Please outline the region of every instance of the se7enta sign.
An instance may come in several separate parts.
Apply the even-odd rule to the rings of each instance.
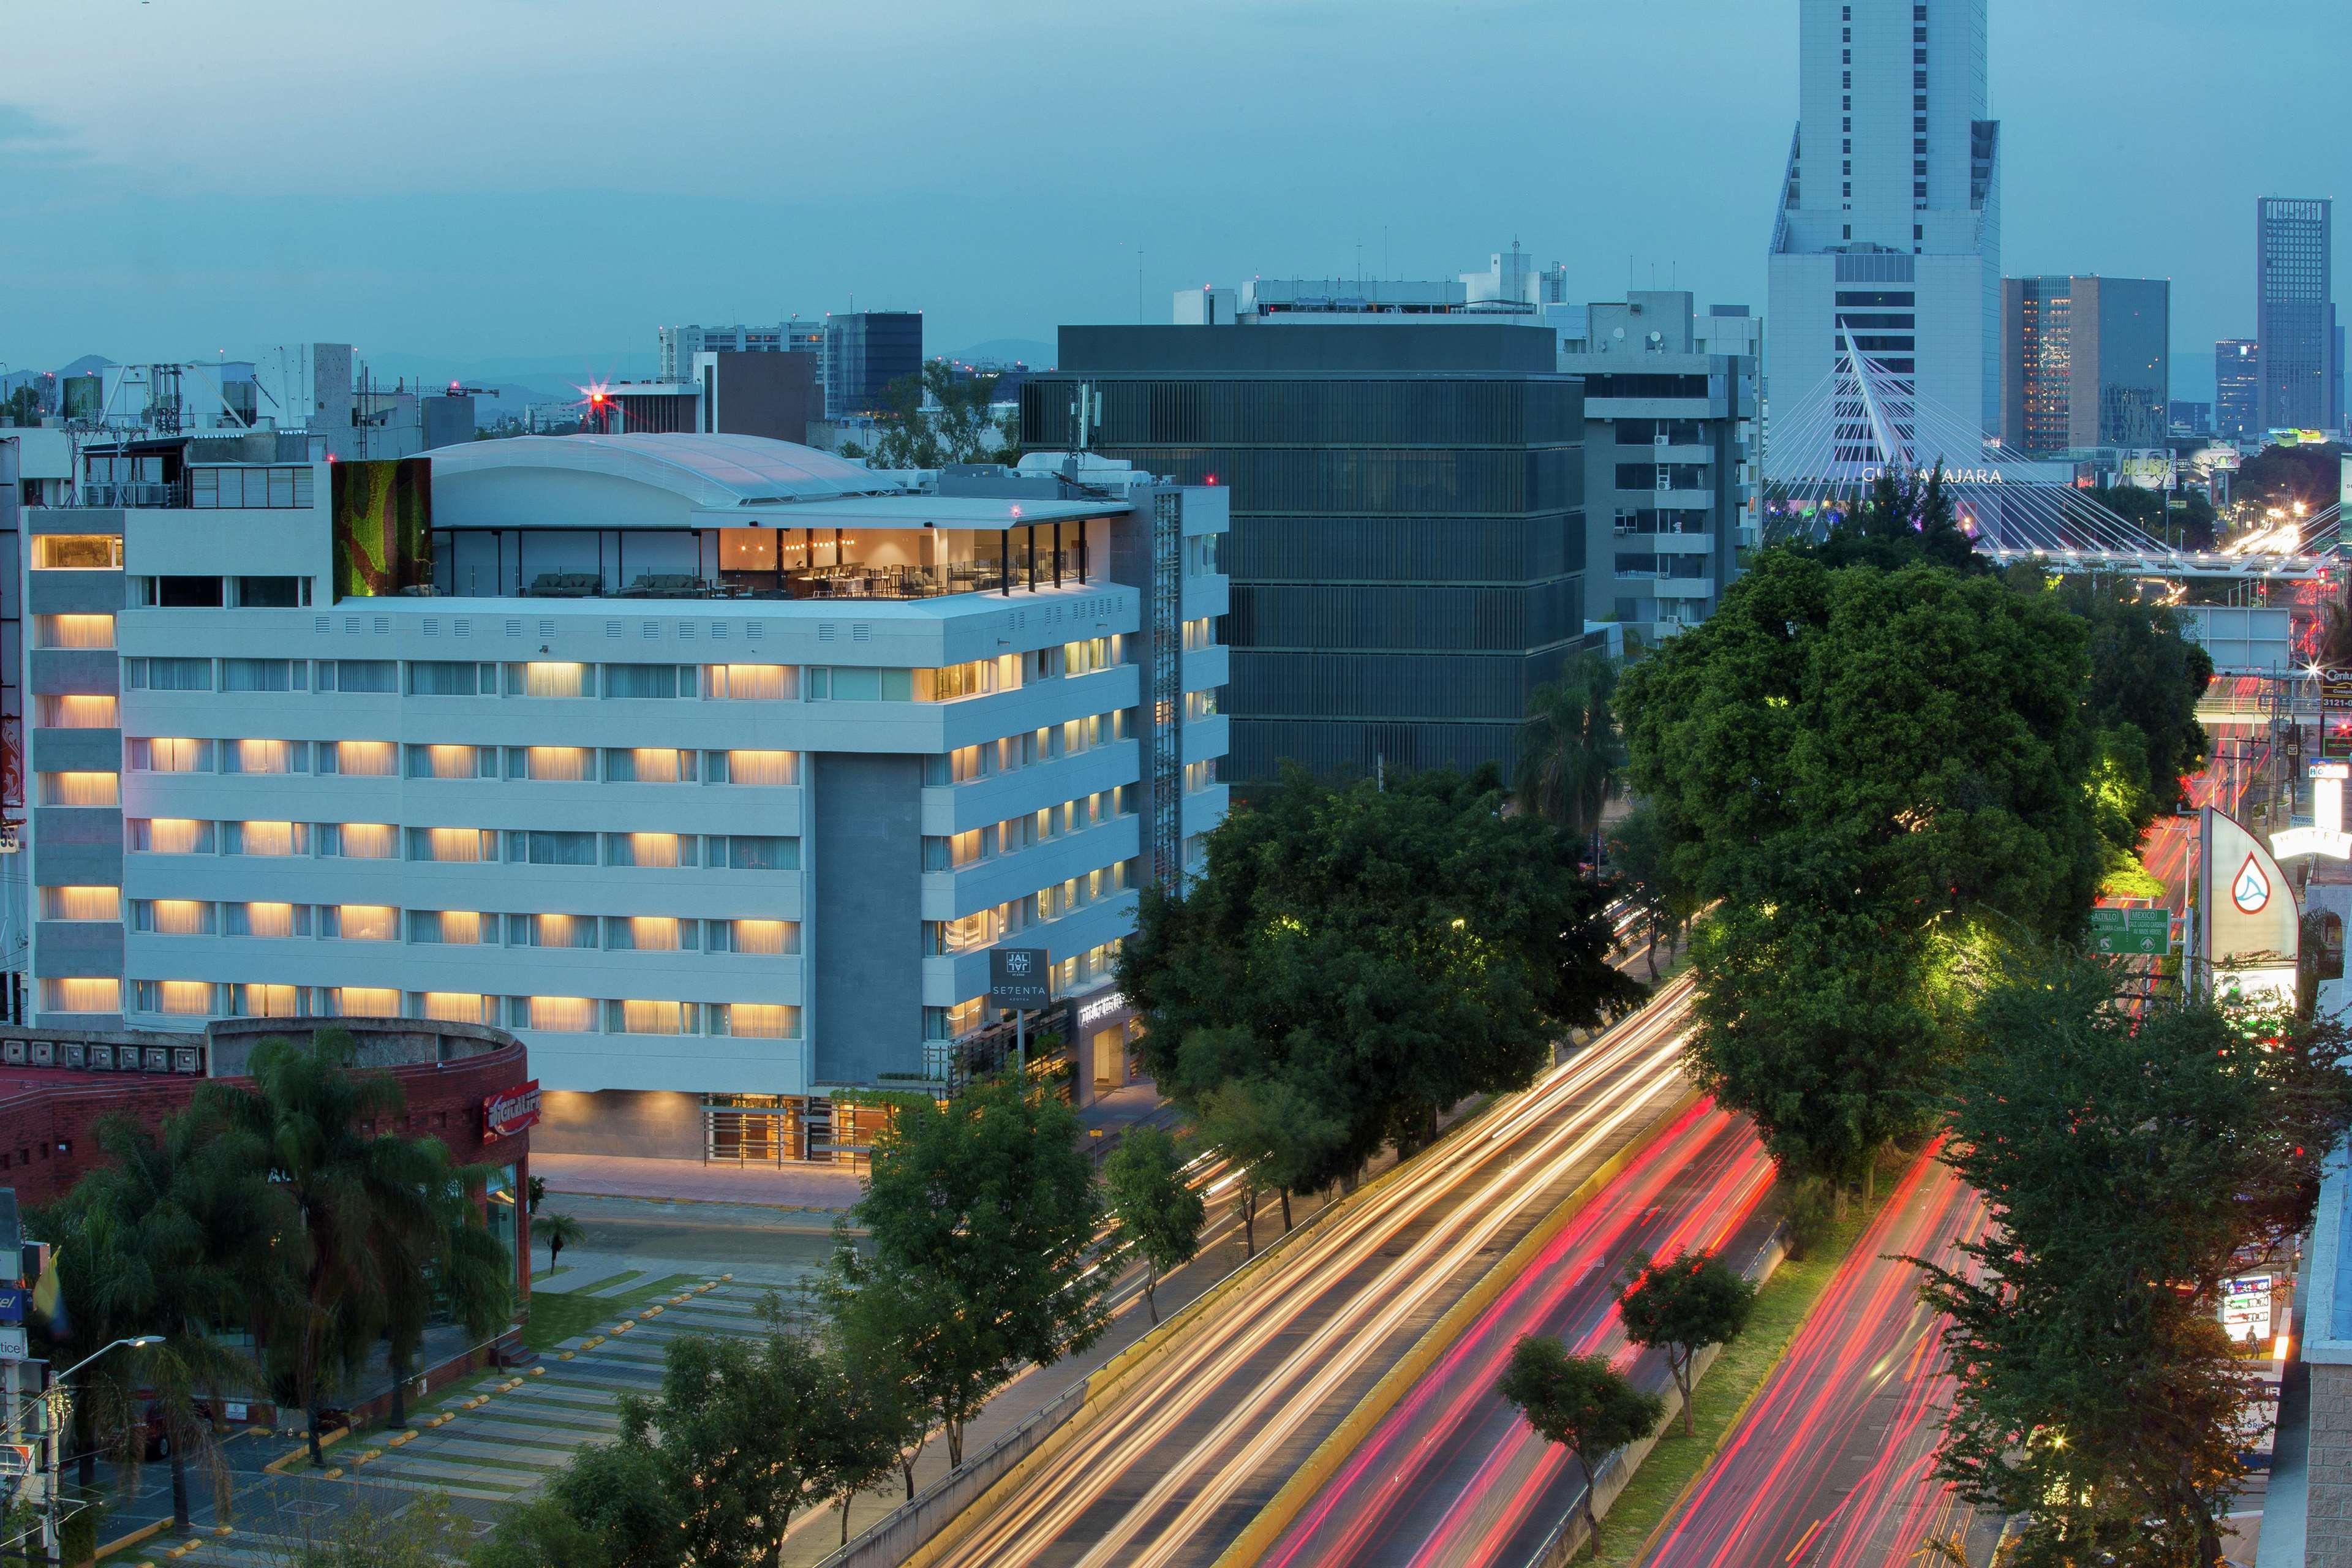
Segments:
[[[1050,956],[1047,949],[1031,948],[1010,949],[999,947],[991,952],[989,999],[993,1005],[1015,1008],[1032,1008],[1045,1005],[1052,1001]]]
[[[484,1104],[485,1138],[493,1139],[506,1137],[536,1124],[541,1115],[541,1091],[538,1080],[531,1080],[485,1098]]]

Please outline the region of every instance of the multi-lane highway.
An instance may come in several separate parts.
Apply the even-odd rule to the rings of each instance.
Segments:
[[[1520,1095],[1507,1098],[1336,1214],[1291,1239],[1247,1287],[1218,1300],[1088,1415],[1048,1460],[1013,1476],[972,1508],[920,1560],[935,1568],[1011,1563],[1131,1568],[1211,1563],[1388,1369],[1503,1256],[1601,1165],[1640,1136],[1688,1093],[1676,1062],[1688,1025],[1688,984],[1676,982],[1654,1003]]]
[[[1530,1332],[1559,1338],[1578,1354],[1608,1353],[1643,1386],[1661,1392],[1670,1382],[1662,1359],[1627,1346],[1613,1298],[1633,1251],[1662,1257],[1694,1249],[1723,1253],[1738,1268],[1752,1261],[1766,1241],[1770,1220],[1760,1205],[1772,1180],[1772,1166],[1748,1123],[1704,1101],[1686,1113],[1574,1217],[1381,1420],[1259,1561],[1268,1568],[1352,1568],[1493,1564],[1522,1568],[1579,1502],[1584,1484],[1563,1451],[1537,1436],[1494,1388],[1517,1339]]]
[[[1979,1237],[1987,1221],[1982,1199],[1929,1152],[1916,1161],[1818,1303],[1791,1348],[1661,1536],[1644,1568],[1870,1568],[1911,1563],[1929,1540],[1975,1539],[1969,1562],[1984,1563],[1988,1529],[1933,1476],[1933,1458],[1954,1385],[1941,1352],[1945,1320],[1918,1301],[1919,1273],[1902,1255],[1958,1263],[1954,1245]]]

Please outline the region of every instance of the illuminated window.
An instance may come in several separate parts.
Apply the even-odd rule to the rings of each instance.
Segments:
[[[593,666],[580,663],[535,662],[508,666],[508,694],[536,698],[585,698],[593,696]]]
[[[248,821],[223,824],[223,852],[231,855],[279,858],[309,854],[309,825],[281,821]]]
[[[341,824],[326,826],[327,836],[321,853],[351,858],[387,859],[395,858],[398,853],[397,829],[389,824]]]
[[[38,774],[38,797],[42,805],[64,806],[114,806],[120,804],[119,775],[113,773],[68,772]]]
[[[557,782],[581,782],[593,778],[593,749],[580,747],[533,746],[525,748],[509,748],[509,774],[516,777]]]
[[[397,749],[393,742],[378,741],[343,741],[322,745],[320,749],[320,772],[352,776],[394,776],[397,770]]]
[[[713,1010],[723,1015],[723,1032],[738,1037],[766,1038],[796,1038],[800,1033],[800,1008],[791,1005],[736,1003]]]
[[[723,763],[723,771],[717,773],[717,781],[743,785],[781,786],[796,784],[799,781],[799,752],[789,751],[731,751],[718,755]]]
[[[135,930],[170,935],[210,935],[214,928],[213,905],[207,901],[182,900],[134,900],[132,923]]]
[[[426,992],[423,995],[423,1014],[427,1019],[474,1024],[495,1022],[494,998],[474,994]]]
[[[321,935],[353,941],[394,941],[398,935],[397,911],[388,906],[347,905],[323,906],[321,911]]]
[[[919,668],[913,670],[912,689],[915,701],[950,701],[998,690],[1001,659],[992,658],[933,668]]]
[[[706,666],[706,682],[709,697],[717,699],[764,700],[791,700],[799,695],[796,666],[743,664]]]
[[[206,1016],[212,1014],[215,1005],[215,987],[210,982],[180,980],[135,982],[137,1010],[175,1016]]]
[[[41,891],[41,919],[51,921],[108,921],[121,920],[121,889],[111,886],[68,886],[42,887]]]
[[[512,915],[508,918],[508,941],[510,945],[557,948],[594,948],[597,944],[597,920],[591,916],[550,913]]]
[[[558,1032],[590,1032],[595,1028],[595,1003],[592,999],[572,997],[532,996],[527,999],[526,1026],[533,1029]]]
[[[680,921],[667,917],[630,917],[625,921],[630,948],[636,951],[675,952],[681,949]]]
[[[190,773],[209,771],[212,764],[212,744],[207,739],[128,739],[125,743],[128,766],[133,771],[150,771],[163,773]]]
[[[336,1016],[356,1016],[395,1017],[401,1016],[400,993],[394,989],[345,986],[332,989],[329,994]]]
[[[713,949],[751,955],[779,955],[799,952],[799,922],[779,921],[738,919],[730,921],[714,921]]]
[[[496,834],[474,828],[435,827],[409,829],[410,858],[421,861],[469,863],[497,860]]]
[[[606,779],[613,782],[675,783],[695,781],[697,752],[669,749],[642,748],[632,750],[613,750],[606,752]]]
[[[606,834],[606,859],[608,865],[646,868],[671,868],[696,863],[694,837],[669,833]]]
[[[121,982],[115,978],[74,977],[70,978],[44,978],[41,983],[43,1011],[63,1013],[119,1013],[121,1009]]]
[[[62,648],[102,649],[115,647],[115,618],[110,614],[62,614],[35,616],[37,645],[43,647]]]
[[[261,774],[279,774],[307,770],[307,743],[268,739],[241,739],[224,743],[224,772]]]
[[[39,697],[37,718],[41,727],[69,729],[107,729],[119,727],[118,699],[111,695],[72,694]]]
[[[608,1026],[617,1026],[617,1032],[647,1035],[676,1035],[690,1032],[694,1005],[667,1002],[626,1000],[608,1004]]]
[[[133,851],[162,854],[212,854],[215,843],[214,826],[211,822],[187,819],[133,819],[125,822],[129,847]]]
[[[277,902],[248,902],[226,905],[226,935],[280,938],[308,933],[308,921],[304,919],[299,931],[294,904]]]
[[[41,570],[119,570],[122,567],[122,541],[120,535],[82,534],[51,534],[36,536],[34,566]]]
[[[438,779],[468,779],[495,775],[494,750],[469,745],[433,744],[409,746],[409,774],[413,777]]]
[[[230,986],[232,1016],[240,1016],[268,1017],[289,1017],[297,1016],[299,1009],[298,987],[288,984],[240,984]]]
[[[484,916],[475,911],[447,911],[416,910],[410,914],[410,941],[417,942],[472,945],[480,944],[484,939]],[[495,917],[492,917],[491,934],[495,937]]]

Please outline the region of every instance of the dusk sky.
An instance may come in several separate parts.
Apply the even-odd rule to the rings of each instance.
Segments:
[[[1139,316],[1161,321],[1171,289],[1248,277],[1353,274],[1439,277],[1475,268],[1517,237],[1539,263],[1567,262],[1580,299],[1672,281],[1712,300],[1764,305],[1764,247],[1796,104],[1794,0],[1404,4],[1363,0],[838,5],[488,0],[358,8],[318,1],[95,3],[10,8],[0,107],[0,359],[13,371],[96,352],[121,360],[247,354],[259,344],[321,338],[470,367],[609,369],[623,354],[650,358],[657,324],[774,320],[855,307],[923,309],[930,352]],[[2210,396],[2211,340],[2252,331],[2252,206],[2258,195],[2352,197],[2341,72],[2352,54],[2352,5],[2214,6],[2207,0],[1992,0],[1992,113],[2003,121],[2003,270],[2170,277],[2176,395]]]

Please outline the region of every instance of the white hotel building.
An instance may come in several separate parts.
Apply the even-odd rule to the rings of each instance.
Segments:
[[[1222,489],[1165,485],[1118,464],[945,476],[920,491],[807,447],[746,437],[636,435],[475,442],[406,461],[429,468],[429,590],[339,595],[336,491],[393,467],[305,461],[313,447],[181,438],[90,454],[70,505],[22,508],[33,1022],[60,1027],[197,1027],[217,1016],[417,1016],[500,1025],[525,1039],[549,1103],[538,1147],[688,1157],[804,1158],[862,1142],[830,1090],[946,1084],[982,1013],[992,945],[1047,948],[1066,1006],[1032,1024],[1094,1031],[1073,1044],[1080,1093],[1123,1072],[1124,1016],[1107,989],[1142,884],[1176,877],[1224,812],[1223,651],[1210,633],[1228,597],[1215,547],[1228,519]]]

